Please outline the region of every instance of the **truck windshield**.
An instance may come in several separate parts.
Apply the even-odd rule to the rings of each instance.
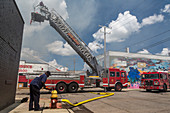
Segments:
[[[143,74],[142,77],[142,79],[158,79],[159,78],[159,74]]]

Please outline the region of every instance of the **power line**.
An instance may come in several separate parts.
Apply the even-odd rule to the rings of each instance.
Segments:
[[[169,41],[170,41],[170,37],[167,38],[162,40],[150,45],[144,47],[140,49],[136,50],[136,53],[141,50],[144,49],[148,49],[159,45],[163,43],[165,43]],[[128,55],[128,57],[134,56],[132,55]]]
[[[156,46],[166,42],[169,41],[170,41],[170,37],[167,38],[162,40],[148,46],[143,47],[142,49],[146,48],[144,49],[148,49]],[[141,49],[137,49],[139,50],[136,50],[136,52],[141,50]]]
[[[170,32],[170,30],[166,30],[166,31],[160,33],[151,37],[149,37],[144,40],[131,44],[120,49],[121,50],[125,49],[127,47],[132,47],[133,46],[141,43],[149,40],[159,36],[168,32]]]

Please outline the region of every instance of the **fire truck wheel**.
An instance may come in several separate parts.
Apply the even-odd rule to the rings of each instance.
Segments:
[[[121,83],[117,83],[115,87],[115,91],[121,91],[122,89],[122,84]]]
[[[68,90],[68,91],[72,93],[77,92],[78,88],[78,85],[75,83],[71,83],[70,85],[69,83]]]
[[[166,92],[167,91],[167,87],[165,83],[163,86],[163,92]]]
[[[148,92],[152,91],[150,89],[146,89],[147,93]]]
[[[111,91],[112,89],[107,87],[106,89],[107,91]]]
[[[66,92],[67,88],[66,84],[64,83],[60,83],[56,85],[56,89],[58,93],[62,93]]]

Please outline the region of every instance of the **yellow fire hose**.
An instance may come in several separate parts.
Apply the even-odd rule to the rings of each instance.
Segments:
[[[62,99],[59,101],[64,102],[65,102],[75,107],[85,103],[99,99],[107,97],[114,95],[114,93],[107,93],[109,92],[105,93],[96,93],[92,92],[90,93],[101,95],[105,95],[103,96],[97,97],[83,101],[80,102],[75,104],[71,103],[70,101],[66,99]]]

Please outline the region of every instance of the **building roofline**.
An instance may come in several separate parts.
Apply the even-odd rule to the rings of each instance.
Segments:
[[[13,0],[14,3],[16,7],[21,18],[24,24],[25,24],[24,20],[21,14],[19,9],[15,0]]]
[[[50,65],[48,63],[44,63],[34,62],[26,62],[26,60],[21,60],[19,61],[24,61],[25,63],[34,64],[45,64]]]
[[[168,56],[154,55],[148,54],[134,53],[121,52],[113,51],[109,51],[106,53],[110,55],[109,56],[113,55],[116,56],[128,57],[135,58],[142,58],[151,59],[164,60],[170,60],[170,57]]]
[[[134,53],[121,52],[117,51],[107,51],[106,55],[107,53],[107,56],[115,56],[120,57],[135,58],[140,58],[151,59],[162,60],[166,60],[170,61],[170,56],[166,56],[156,55],[148,54]],[[98,55],[97,58],[100,59],[104,57],[104,55],[102,54],[100,55]]]

